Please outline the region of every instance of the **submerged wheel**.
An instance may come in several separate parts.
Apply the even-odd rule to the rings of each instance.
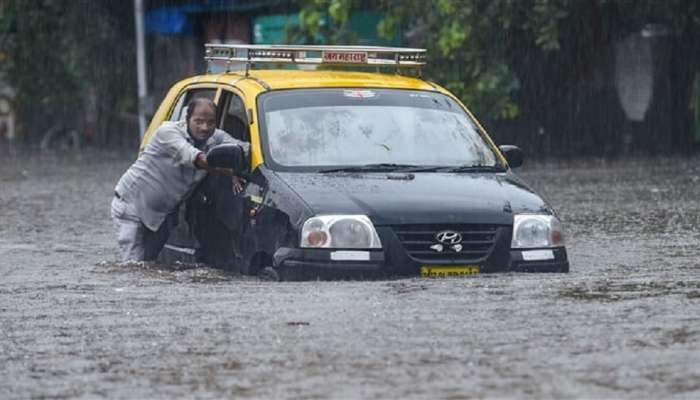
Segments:
[[[280,277],[277,271],[272,267],[267,266],[269,267],[265,267],[258,272],[258,278],[264,281],[280,281]]]

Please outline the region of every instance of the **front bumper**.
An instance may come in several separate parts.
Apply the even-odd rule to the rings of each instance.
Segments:
[[[508,270],[520,272],[542,272],[569,273],[569,264],[566,250],[563,246],[558,248],[517,250],[511,249],[510,254],[510,258]],[[537,252],[543,256],[538,259],[525,259],[527,254]]]
[[[273,264],[280,275],[284,278],[314,279],[319,277],[338,278],[352,278],[377,277],[387,275],[386,262],[383,250],[361,251],[290,248],[283,247],[278,249],[273,256]]]
[[[420,276],[421,267],[430,265],[451,266],[479,265],[482,273],[501,272],[569,272],[569,264],[565,247],[549,249],[510,249],[510,230],[505,228],[498,232],[492,248],[486,256],[478,259],[457,258],[454,254],[449,260],[423,260],[411,257],[390,229],[377,228],[382,241],[383,249],[358,251],[352,250],[285,248],[279,248],[273,256],[274,266],[282,276],[305,279],[326,278],[356,278],[382,276]]]

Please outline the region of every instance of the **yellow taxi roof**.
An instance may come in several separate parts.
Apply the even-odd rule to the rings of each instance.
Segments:
[[[418,78],[393,74],[366,72],[328,70],[324,71],[290,70],[250,70],[248,78],[259,82],[260,90],[275,89],[315,88],[324,87],[366,87],[429,90],[444,90],[436,85]],[[230,72],[228,73],[204,75],[194,79],[200,81],[214,81],[222,83],[232,84],[240,82],[247,77],[241,72]]]

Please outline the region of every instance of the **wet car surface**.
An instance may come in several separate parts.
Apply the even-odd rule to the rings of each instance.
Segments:
[[[700,397],[700,175],[699,158],[535,163],[527,163],[518,173],[558,210],[564,224],[571,269],[569,274],[495,274],[443,280],[408,279],[372,281],[271,283],[200,266],[119,264],[109,209],[114,183],[131,162],[131,155],[101,152],[78,156],[34,155],[9,158],[0,170],[0,272],[0,398],[52,397],[345,398],[615,397],[692,398]]]

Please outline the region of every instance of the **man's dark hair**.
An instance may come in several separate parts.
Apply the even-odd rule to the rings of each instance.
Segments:
[[[186,117],[186,121],[189,122],[192,115],[195,109],[200,106],[205,105],[209,106],[216,113],[216,104],[210,99],[203,97],[199,97],[193,99],[188,102],[187,106]]]

